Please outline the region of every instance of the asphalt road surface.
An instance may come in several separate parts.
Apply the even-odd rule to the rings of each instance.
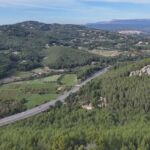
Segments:
[[[105,73],[106,71],[107,73],[108,68],[106,68],[104,69],[99,71],[94,74],[86,80],[80,84],[79,85],[75,85],[71,90],[65,92],[57,98],[56,99],[46,103],[39,106],[23,112],[3,118],[4,119],[0,119],[0,126],[2,126],[10,124],[23,119],[30,117],[45,111],[49,109],[51,105],[52,106],[55,106],[55,103],[59,101],[64,102],[65,100],[70,94],[75,93],[80,90],[80,88],[93,79]]]

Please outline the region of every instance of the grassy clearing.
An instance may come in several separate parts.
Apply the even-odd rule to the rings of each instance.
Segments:
[[[32,74],[32,72],[30,71],[19,71],[21,72],[16,72],[14,75],[14,76],[22,78],[29,78]]]
[[[61,73],[60,75],[54,75],[42,78],[38,79],[32,80],[32,82],[30,81],[26,81],[26,83],[30,84],[31,82],[31,84],[34,83],[48,82],[57,82],[58,78],[61,77]]]
[[[72,86],[76,84],[77,82],[77,76],[74,74],[67,74],[63,76],[61,80],[61,83],[67,86]]]
[[[58,84],[54,82],[55,83],[46,83],[38,81],[27,81],[16,83],[1,86],[0,91],[0,100],[7,100],[18,101],[24,99],[26,100],[26,104],[27,108],[30,108],[45,102],[51,100],[56,97],[59,93],[57,93],[57,90],[56,90],[59,85]]]
[[[49,101],[54,99],[59,95],[55,93],[50,93],[52,94],[47,94],[41,95],[37,94],[33,94],[26,98],[30,99],[26,104],[27,108],[31,108],[35,106]]]
[[[58,91],[59,86],[60,87],[63,87],[64,90],[69,87],[75,85],[77,82],[77,78],[75,74],[70,74],[66,75],[54,75],[46,77],[39,79],[32,80],[26,81],[16,82],[0,86],[0,101],[19,101],[23,99],[25,100],[25,105],[27,108],[28,109],[46,102],[55,99],[62,91]],[[58,82],[58,79],[60,79],[60,82]]]
[[[61,78],[61,75],[55,75],[51,76],[40,79],[38,80],[45,82],[56,82],[57,81],[60,76]]]

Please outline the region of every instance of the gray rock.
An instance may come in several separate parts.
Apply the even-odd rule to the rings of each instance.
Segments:
[[[150,65],[148,65],[139,70],[133,71],[131,72],[129,76],[131,77],[132,76],[137,76],[148,75],[149,77],[150,73]]]

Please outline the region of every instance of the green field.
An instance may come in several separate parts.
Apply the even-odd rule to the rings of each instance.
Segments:
[[[66,85],[67,86],[72,86],[76,84],[77,82],[77,76],[74,74],[67,74],[63,76],[61,80],[61,83]]]
[[[42,83],[40,82],[44,83],[53,82],[57,82],[57,80],[63,75],[59,74],[61,75],[54,75],[42,78],[38,79],[32,80],[32,82],[29,80],[30,81],[26,81],[26,83],[31,83],[29,82],[33,83]],[[18,81],[18,83],[19,83],[19,82]]]
[[[29,78],[32,74],[32,72],[30,71],[19,71],[15,73],[14,76],[22,78]]]
[[[0,104],[2,108],[0,108],[5,110],[0,110],[0,115],[4,113],[3,112],[7,111],[7,108],[12,109],[11,112],[15,110],[16,108],[18,109],[16,105],[20,106],[20,102],[27,108],[25,109],[29,109],[46,102],[54,99],[65,90],[78,83],[77,82],[77,78],[75,74],[68,74],[64,75],[60,74],[62,75],[53,75],[39,79],[24,81],[7,84],[0,86]],[[21,104],[20,108],[22,106]],[[19,101],[19,105],[18,103]]]

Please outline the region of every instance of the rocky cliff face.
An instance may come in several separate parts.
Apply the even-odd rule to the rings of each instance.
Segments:
[[[139,70],[133,71],[130,73],[130,76],[139,76],[146,75],[150,75],[150,65],[148,65]]]

